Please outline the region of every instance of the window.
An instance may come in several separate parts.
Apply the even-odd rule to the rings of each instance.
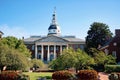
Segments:
[[[112,51],[112,55],[115,57],[118,57],[116,55],[116,51]]]
[[[41,47],[39,45],[38,50],[41,50]]]
[[[32,50],[34,50],[35,46],[33,44],[32,46]]]
[[[108,49],[105,49],[104,51],[106,54],[107,56],[109,52]]]
[[[56,48],[57,52],[59,49],[58,45]]]
[[[55,48],[51,47],[50,46],[50,50],[53,50]]]
[[[48,50],[48,47],[45,47],[45,50]]]
[[[76,50],[78,48],[78,44],[76,44],[75,47]]]
[[[55,32],[55,30],[52,31]]]
[[[80,45],[80,49],[84,50],[82,49],[84,49],[84,45]]]

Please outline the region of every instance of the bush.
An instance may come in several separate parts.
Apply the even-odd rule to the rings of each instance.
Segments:
[[[16,72],[10,71],[4,71],[2,72],[1,72],[0,76],[0,80],[17,80],[18,78],[18,74]]]
[[[109,80],[120,80],[120,73],[112,73],[110,74],[109,75]]]
[[[105,68],[105,72],[111,73],[112,72],[120,72],[120,65],[106,65]]]
[[[52,79],[59,80],[67,80],[73,78],[72,72],[71,74],[69,71],[57,71],[52,74]]]
[[[98,80],[98,73],[94,70],[81,70],[77,73],[76,77],[77,75],[78,80]]]
[[[30,80],[29,76],[27,75],[21,74],[14,71],[2,71],[0,74],[0,80]]]

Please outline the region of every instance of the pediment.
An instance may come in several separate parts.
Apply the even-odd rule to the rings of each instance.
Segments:
[[[54,36],[48,36],[44,38],[42,38],[36,41],[37,42],[66,42],[68,41],[60,37]]]

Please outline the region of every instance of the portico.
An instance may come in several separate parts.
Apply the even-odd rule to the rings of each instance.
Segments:
[[[57,58],[61,53],[62,55],[62,52],[67,46],[68,48],[67,44],[61,43],[51,43],[53,42],[49,43],[50,42],[46,43],[36,43],[35,46],[35,58],[40,59],[43,61],[47,61],[48,62],[52,60]]]

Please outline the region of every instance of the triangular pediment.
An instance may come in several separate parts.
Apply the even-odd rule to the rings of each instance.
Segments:
[[[36,41],[37,42],[68,42],[68,41],[60,37],[56,36],[49,36],[42,38]]]

